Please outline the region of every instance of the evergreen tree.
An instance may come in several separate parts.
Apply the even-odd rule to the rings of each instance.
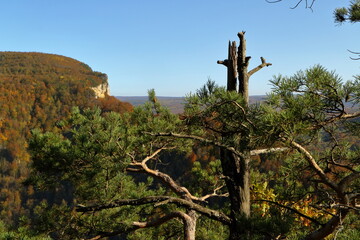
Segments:
[[[350,2],[350,6],[348,7],[337,8],[334,12],[336,22],[341,23],[348,21],[348,22],[355,23],[360,21],[360,2],[359,0],[355,0]]]

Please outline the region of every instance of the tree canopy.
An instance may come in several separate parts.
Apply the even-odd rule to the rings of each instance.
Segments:
[[[347,7],[338,8],[334,11],[335,19],[336,22],[341,23],[348,21],[348,22],[355,23],[360,21],[360,1],[358,0],[353,0],[355,1],[351,1],[349,6]]]

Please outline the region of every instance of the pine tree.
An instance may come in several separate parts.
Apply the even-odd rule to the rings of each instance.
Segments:
[[[209,228],[221,239],[275,239],[298,236],[308,239],[322,239],[337,232],[339,228],[359,223],[352,220],[353,212],[358,212],[359,184],[359,146],[356,142],[359,137],[359,123],[360,83],[358,79],[344,84],[336,74],[320,66],[316,66],[289,77],[278,76],[271,81],[274,90],[262,104],[249,104],[247,87],[250,75],[270,64],[261,57],[261,64],[252,70],[246,70],[250,59],[246,54],[245,41],[243,32],[239,33],[240,43],[237,54],[233,43],[229,44],[229,59],[219,62],[227,66],[230,73],[227,88],[221,87],[210,81],[194,94],[190,94],[186,100],[185,112],[180,116],[172,114],[157,101],[154,90],[149,92],[149,102],[126,114],[106,113],[102,115],[100,110],[74,111],[70,119],[58,125],[60,129],[55,133],[34,131],[30,146],[33,161],[31,182],[40,188],[68,189],[73,196],[66,204],[55,208],[56,202],[43,206],[51,212],[39,211],[39,224],[63,239],[79,238],[98,239],[113,236],[125,236],[130,239],[144,239],[150,236],[179,237],[179,229],[183,228],[183,238],[193,240],[205,231],[206,222],[217,222],[217,229]],[[185,157],[194,146],[203,148],[215,156],[207,169],[202,169],[201,163],[194,163],[191,177],[214,184],[200,190],[198,185],[185,187],[189,172],[178,178],[161,168],[166,158],[171,160],[165,164],[174,164],[177,160],[186,161]],[[277,165],[273,173],[266,172],[265,159]],[[349,111],[345,101],[356,106]],[[54,221],[54,216],[61,215],[63,220]],[[256,164],[259,154],[261,161]]]

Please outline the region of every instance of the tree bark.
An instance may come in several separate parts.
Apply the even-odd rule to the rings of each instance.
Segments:
[[[237,87],[237,73],[236,64],[237,58],[236,47],[236,43],[234,40],[231,44],[229,40],[228,53],[228,58],[229,64],[227,67],[227,90],[230,91],[236,91]]]
[[[250,151],[247,147],[249,143],[249,135],[244,134],[241,139],[240,143],[233,143],[241,149],[242,157],[235,155],[231,152],[225,149],[221,149],[221,162],[226,184],[228,190],[231,207],[231,211],[230,216],[232,220],[232,224],[230,226],[230,239],[233,240],[246,238],[246,228],[240,225],[242,222],[250,217],[250,171],[249,167],[250,157]],[[247,65],[244,63],[250,59],[245,57],[246,53],[246,42],[244,38],[244,31],[238,34],[240,39],[240,43],[237,54],[237,60],[236,57],[236,43],[233,43],[229,48],[229,58],[228,73],[228,78],[227,91],[232,91],[236,90],[236,85],[237,78],[233,76],[238,76],[239,86],[238,92],[242,95],[245,100],[245,112],[249,101],[248,90],[248,84]],[[224,135],[223,138],[226,139],[233,136]],[[232,64],[233,62],[237,64],[234,67]]]
[[[245,158],[237,156],[233,154],[227,150],[221,149],[221,162],[226,184],[228,190],[231,210],[230,215],[231,220],[230,229],[230,240],[241,239],[245,237],[247,233],[245,226],[241,226],[243,220],[247,220],[250,216],[250,170],[249,166],[250,158],[250,154],[247,154],[248,157]]]
[[[249,101],[249,95],[248,91],[249,81],[248,69],[249,61],[251,57],[247,57],[246,54],[246,41],[244,36],[246,32],[242,31],[244,32],[239,32],[238,35],[240,42],[238,49],[237,67],[239,84],[239,88],[238,92],[242,95],[247,105]]]

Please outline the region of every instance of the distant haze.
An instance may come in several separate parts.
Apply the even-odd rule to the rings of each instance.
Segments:
[[[184,97],[157,97],[160,103],[165,106],[169,108],[172,112],[178,114],[178,113],[182,113],[184,109],[185,99]],[[148,100],[148,96],[117,96],[115,97],[122,101],[131,103],[134,106],[138,106],[143,104]],[[250,102],[258,102],[262,101],[267,97],[264,95],[259,95],[257,96],[250,96]]]

